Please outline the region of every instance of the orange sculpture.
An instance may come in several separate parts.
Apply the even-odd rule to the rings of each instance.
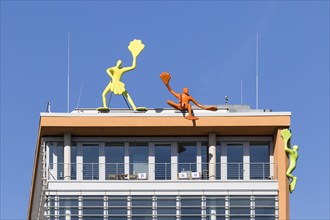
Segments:
[[[216,111],[217,111],[217,107],[206,107],[198,103],[193,97],[189,95],[189,89],[187,88],[183,88],[183,93],[179,94],[172,90],[172,89],[169,84],[170,78],[171,80],[171,76],[168,72],[164,72],[160,74],[160,77],[165,85],[169,91],[171,93],[178,99],[179,103],[176,103],[170,100],[167,100],[167,103],[175,109],[180,110],[187,110],[188,112],[188,116],[185,116],[186,119],[191,120],[198,120],[199,118],[195,116],[192,115],[192,108],[190,104],[189,105],[190,100],[192,102],[199,107],[205,110]]]

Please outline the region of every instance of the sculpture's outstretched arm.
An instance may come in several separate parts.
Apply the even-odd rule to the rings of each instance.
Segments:
[[[135,39],[136,40],[131,41],[128,47],[129,51],[131,52],[133,59],[132,66],[128,67],[126,67],[122,68],[123,73],[126,72],[130,71],[136,68],[136,60],[139,54],[141,53],[145,46],[142,42],[143,41],[139,40]]]
[[[172,90],[172,89],[168,83],[166,86],[170,93],[174,95],[175,97],[179,99],[180,98],[180,94],[179,94]]]
[[[122,68],[122,72],[124,73],[132,70],[136,68],[136,57],[133,56],[132,66],[128,67],[126,67]]]
[[[197,106],[203,109],[205,109],[205,107],[197,102],[194,98],[190,96],[190,100]]]

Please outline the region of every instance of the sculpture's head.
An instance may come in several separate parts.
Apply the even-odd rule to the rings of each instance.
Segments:
[[[117,63],[116,67],[119,68],[121,68],[122,61],[120,60],[118,60]]]
[[[298,145],[294,145],[293,148],[293,150],[298,151],[299,148]]]
[[[189,89],[185,87],[184,89],[183,87],[183,92],[184,94],[188,94],[189,93]]]

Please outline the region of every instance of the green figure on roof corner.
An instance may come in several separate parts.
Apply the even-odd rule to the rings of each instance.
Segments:
[[[286,174],[289,179],[291,178],[291,183],[290,181],[289,190],[291,194],[294,190],[296,185],[297,179],[297,177],[292,175],[292,173],[296,167],[297,162],[299,154],[298,153],[298,145],[294,145],[292,149],[291,148],[290,140],[292,135],[290,130],[289,129],[285,129],[281,131],[281,135],[284,141],[284,145],[285,151],[289,156],[289,159],[290,163],[288,168]]]

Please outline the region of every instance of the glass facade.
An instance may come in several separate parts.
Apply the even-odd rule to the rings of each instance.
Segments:
[[[178,180],[193,180],[200,179],[207,180],[209,177],[209,161],[208,142],[174,142],[162,144],[146,142],[110,142],[91,144],[79,144],[73,142],[71,148],[71,180]],[[223,180],[261,180],[276,179],[273,173],[276,171],[276,165],[272,164],[270,159],[272,155],[270,148],[270,142],[246,142],[238,143],[224,142],[226,143],[216,142],[216,180]],[[64,151],[63,142],[47,142],[48,174],[48,179],[55,180],[64,180]],[[225,158],[226,163],[221,162]],[[149,158],[153,158],[152,163]],[[222,152],[223,147],[226,151]]]
[[[216,196],[168,195],[140,196],[142,195],[120,196],[98,196],[84,195],[82,196],[47,196],[45,211],[47,219],[53,220],[66,219],[81,219],[95,219],[99,220],[110,219],[141,219],[145,220],[150,219],[168,219],[195,220],[208,219],[212,220],[231,219],[276,219],[276,196]]]

